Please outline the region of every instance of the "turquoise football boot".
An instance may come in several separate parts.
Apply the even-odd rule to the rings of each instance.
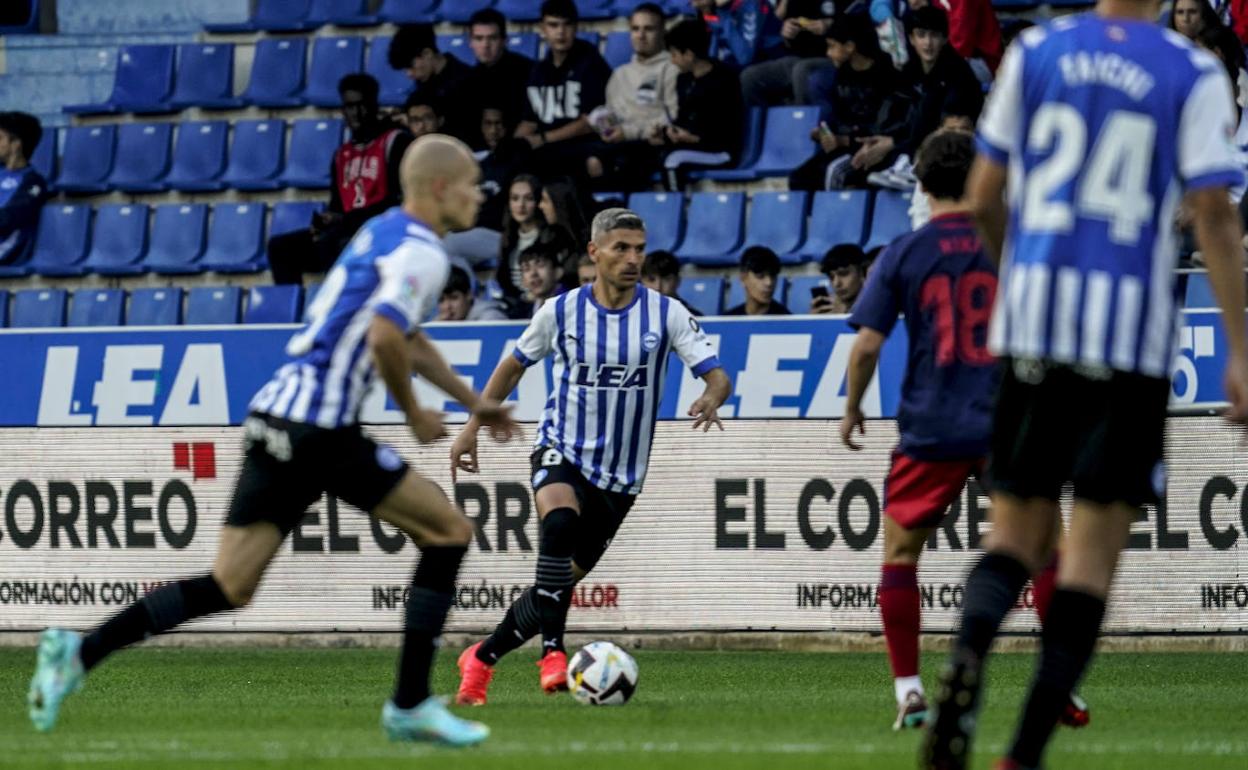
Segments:
[[[82,687],[85,674],[79,654],[83,636],[78,632],[61,629],[47,629],[41,635],[37,651],[37,665],[28,694],[29,716],[36,729],[45,732],[55,726],[61,705],[66,696]]]
[[[457,747],[464,747],[479,744],[489,736],[489,729],[486,725],[457,717],[448,711],[443,699],[432,696],[411,709],[400,709],[390,700],[384,704],[381,725],[391,740],[422,741],[434,742]]]

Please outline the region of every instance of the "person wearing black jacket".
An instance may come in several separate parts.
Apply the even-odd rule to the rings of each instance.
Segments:
[[[47,182],[28,162],[42,138],[42,128],[38,118],[23,112],[0,112],[0,161],[5,167],[0,173],[0,265],[18,265],[28,261],[33,251],[33,244],[42,208],[49,195]]]
[[[351,134],[350,139],[335,151],[332,163],[331,196],[327,210],[314,215],[309,228],[275,236],[268,240],[268,257],[275,284],[300,283],[303,273],[318,273],[327,271],[356,232],[365,222],[399,203],[401,199],[400,167],[403,154],[413,140],[406,131],[380,118],[378,104],[379,84],[368,74],[350,74],[339,81],[343,115]]]
[[[585,161],[599,149],[600,143],[589,119],[590,113],[605,103],[605,88],[611,73],[610,68],[594,46],[576,38],[578,11],[572,0],[545,0],[541,8],[540,30],[549,48],[548,54],[532,68],[526,89],[527,102],[522,120],[514,135],[528,142],[534,150],[533,167],[548,175],[564,174],[583,179],[587,174]]]
[[[469,44],[477,61],[476,65],[471,68],[467,83],[460,95],[461,99],[472,100],[477,115],[487,106],[502,109],[509,135],[514,131],[524,112],[529,77],[535,63],[532,59],[507,49],[506,22],[504,16],[495,9],[488,8],[475,12],[469,22]],[[474,144],[474,149],[483,149],[485,144]]]
[[[473,69],[456,58],[439,52],[433,26],[429,24],[412,24],[399,27],[391,41],[388,51],[388,61],[392,69],[403,71],[414,83],[418,92],[445,107],[443,132],[472,144],[476,136],[476,128],[473,124],[479,115],[479,107],[463,97]]]

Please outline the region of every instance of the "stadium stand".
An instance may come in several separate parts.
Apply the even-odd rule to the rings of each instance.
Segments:
[[[216,286],[214,287],[197,287],[190,290],[187,296],[185,319],[186,325],[230,325],[239,323],[241,291],[237,286]]]
[[[27,289],[14,292],[10,328],[21,328],[58,327],[64,326],[66,318],[66,306],[67,292],[62,289]]]
[[[822,286],[830,291],[828,279],[821,275],[798,275],[790,278],[788,282],[786,304],[793,314],[805,314],[809,313],[812,299],[811,294],[811,289],[818,286]]]
[[[510,20],[523,23],[538,21],[540,5],[527,0],[500,0],[494,8]],[[531,56],[535,57],[536,52]]]
[[[307,227],[314,213],[324,210],[325,206],[324,202],[300,201],[282,201],[273,205],[271,218],[269,226],[269,238]]]
[[[68,114],[108,114],[120,112],[145,113],[160,113],[174,111],[167,101],[173,90],[175,49],[173,45],[124,45],[118,56],[112,94],[105,102],[96,104],[68,105],[63,108]]]
[[[322,37],[315,40],[312,47],[311,61],[308,68],[306,87],[303,96],[307,103],[319,107],[338,107],[342,103],[336,86],[343,76],[361,71],[364,59],[364,37]]]
[[[724,305],[725,309],[733,308],[745,303],[746,299],[744,287],[738,275],[734,275],[727,281],[728,291]],[[789,290],[787,277],[782,275],[778,277],[774,293],[774,300],[782,304],[786,304],[786,297]]]
[[[254,273],[267,268],[264,247],[265,207],[263,203],[242,203],[238,204],[219,204],[213,210],[205,253],[199,264],[205,269],[221,273]]]
[[[246,103],[257,107],[274,108],[300,107],[305,104],[304,91],[307,42],[306,38],[263,38],[256,43],[253,63],[248,84],[241,96]]]
[[[234,189],[255,191],[279,189],[282,185],[279,178],[284,162],[285,122],[280,120],[243,120],[234,124],[227,168],[221,178],[225,185]]]
[[[440,19],[436,11],[441,0],[383,0],[377,12],[379,20],[395,24],[434,22]]]
[[[233,95],[233,82],[235,46],[229,43],[182,44],[179,49],[175,88],[168,101],[171,107],[181,109],[194,106],[203,109],[238,109],[244,105],[243,99]]]
[[[682,281],[678,290],[678,294],[681,299],[704,315],[716,315],[723,311],[724,279],[718,276],[687,279]]]
[[[697,265],[717,267],[733,265],[737,262],[743,234],[746,197],[742,192],[717,193],[713,192],[691,194],[688,207],[685,237],[675,253],[680,259]]]
[[[129,310],[126,319],[126,326],[168,326],[181,324],[183,291],[180,287],[162,287],[137,289],[130,292]]]
[[[302,287],[297,285],[268,285],[253,287],[248,291],[243,323],[248,324],[279,323],[293,323],[299,319],[302,307]]]
[[[125,292],[119,289],[80,289],[72,293],[67,323],[68,327],[86,327],[121,326],[123,321],[125,298]]]
[[[377,79],[380,87],[379,104],[383,106],[401,106],[412,89],[412,82],[402,71],[391,68],[387,59],[388,41],[385,37],[376,37],[370,42],[363,71]]]
[[[0,289],[0,328],[4,328],[7,326],[8,314],[9,294],[7,290]]]
[[[57,189],[70,193],[87,194],[105,192],[108,188],[108,178],[113,165],[116,137],[116,125],[96,125],[92,126],[77,126],[66,129],[64,150],[61,159],[61,170],[57,180]]]
[[[30,163],[50,185],[54,186],[58,169],[57,161],[59,146],[60,130],[54,128],[45,128],[45,133],[30,159]]]
[[[810,226],[807,239],[802,249],[807,260],[818,260],[833,246],[845,243],[862,244],[871,195],[866,191],[824,191],[815,193],[811,205]]]
[[[782,264],[790,265],[802,262],[805,256],[801,249],[805,237],[806,217],[809,195],[803,192],[760,192],[753,195],[751,199],[749,215],[743,246],[763,245],[769,247],[780,256]]]
[[[34,255],[26,267],[43,276],[75,276],[85,274],[86,270],[81,265],[89,250],[91,239],[91,224],[93,212],[89,205],[46,205],[41,214]]]
[[[88,271],[104,275],[116,276],[141,274],[146,269],[139,263],[147,252],[148,218],[148,206],[141,204],[111,204],[98,207],[95,214],[91,249],[83,265]]]
[[[629,199],[628,206],[638,213],[646,223],[647,233],[647,249],[652,250],[675,251],[680,242],[683,230],[683,196],[679,193],[635,193]]]
[[[331,183],[331,164],[334,152],[343,140],[343,125],[341,119],[298,119],[291,124],[289,151],[286,166],[279,179],[281,186],[297,188],[314,189],[328,188]]]
[[[809,138],[810,132],[818,126],[818,110],[813,106],[782,107],[768,108],[763,119],[759,153],[751,163],[739,165],[738,169],[707,172],[709,178],[727,181],[746,181],[771,176],[786,176],[804,162],[813,153],[813,145]],[[747,141],[750,126],[747,122]]]
[[[198,262],[205,250],[208,209],[207,204],[168,204],[155,207],[152,221],[148,252],[143,266],[154,273],[164,275],[186,275],[201,272]]]
[[[222,190],[227,185],[220,179],[227,167],[227,145],[229,126],[225,121],[194,121],[180,123],[175,142],[171,167],[165,182],[172,189],[184,192],[205,192]]]
[[[895,191],[881,190],[875,194],[872,210],[870,234],[865,247],[866,250],[885,245],[894,239],[910,230],[909,197]]]
[[[170,168],[170,147],[173,127],[171,123],[144,124],[140,123],[129,123],[118,126],[114,165],[106,183],[110,188],[132,193],[157,192],[168,188],[164,179]]]

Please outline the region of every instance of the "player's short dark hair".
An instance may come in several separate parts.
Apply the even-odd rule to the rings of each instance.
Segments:
[[[646,13],[657,17],[661,22],[665,21],[667,17],[665,11],[657,4],[653,2],[642,2],[633,8],[628,17],[630,19],[635,15],[641,13]]]
[[[829,249],[820,262],[820,273],[829,274],[842,267],[856,267],[864,270],[867,260],[863,250],[857,244],[840,244]]]
[[[404,102],[403,109],[404,113],[408,112],[411,108],[419,106],[429,106],[438,117],[443,117],[445,113],[443,111],[443,103],[433,95],[424,92],[418,89],[407,96]]]
[[[392,38],[387,52],[388,62],[392,69],[401,70],[409,68],[413,60],[422,55],[425,50],[432,50],[435,54],[439,51],[432,24],[423,23],[404,25],[400,26]]]
[[[942,120],[949,116],[965,116],[974,124],[978,119],[983,107],[983,98],[981,94],[973,92],[959,94],[951,90],[942,106],[941,115]]]
[[[949,24],[948,17],[944,11],[936,7],[928,5],[914,11],[908,16],[909,31],[923,30],[937,33],[947,38],[949,34]]]
[[[42,137],[43,131],[40,121],[34,116],[28,113],[17,111],[0,112],[0,129],[16,139],[20,142],[24,156],[28,159],[32,156]]]
[[[666,32],[665,39],[667,49],[680,52],[690,51],[699,59],[708,59],[711,40],[710,35],[705,23],[699,20],[686,19],[677,23]]]
[[[748,248],[743,252],[740,262],[740,268],[742,272],[749,272],[757,274],[775,276],[779,274],[781,267],[780,259],[775,252],[768,247],[755,245]]]
[[[469,31],[473,26],[484,25],[494,26],[497,27],[501,35],[506,36],[506,19],[502,13],[492,8],[484,8],[473,13],[470,18],[468,24]]]
[[[371,104],[377,104],[379,95],[379,83],[373,76],[366,73],[352,73],[341,78],[338,84],[338,94],[343,98],[347,92],[355,92],[361,94],[365,101]]]
[[[678,276],[681,268],[679,261],[670,251],[662,250],[651,251],[646,257],[641,270],[642,277],[664,278]]]
[[[452,266],[442,293],[444,295],[455,293],[471,294],[472,290],[472,282],[466,271],[461,268],[456,266]]]
[[[937,199],[956,200],[964,198],[966,180],[975,156],[974,142],[970,134],[962,131],[940,130],[930,135],[921,145],[916,156],[915,175],[927,193]]]
[[[540,17],[543,20],[548,17],[559,18],[575,24],[579,21],[579,11],[573,0],[546,0],[541,4]]]

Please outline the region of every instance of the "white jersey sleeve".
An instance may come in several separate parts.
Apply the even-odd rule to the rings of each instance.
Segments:
[[[671,299],[669,305],[669,311],[667,317],[667,330],[672,348],[695,376],[701,376],[710,370],[721,367],[714,345],[702,329],[698,321],[679,300]]]
[[[406,333],[410,331],[431,314],[440,298],[449,275],[449,262],[443,251],[430,245],[408,240],[391,252],[374,260],[380,279],[375,296],[375,312],[390,319]]]
[[[559,303],[552,300],[543,303],[534,315],[515,347],[513,355],[523,366],[528,367],[543,359],[552,352],[556,341],[557,328],[556,309]]]
[[[977,131],[977,148],[980,153],[1003,165],[1007,163],[1011,152],[1019,142],[1023,114],[1022,95],[1023,44],[1021,40],[1013,43],[1004,55],[995,84],[987,100]]]
[[[1221,65],[1210,55],[1209,62],[1187,96],[1179,124],[1178,151],[1179,174],[1186,190],[1215,186],[1236,187],[1243,181],[1243,165],[1235,142],[1236,126],[1231,84]]]

